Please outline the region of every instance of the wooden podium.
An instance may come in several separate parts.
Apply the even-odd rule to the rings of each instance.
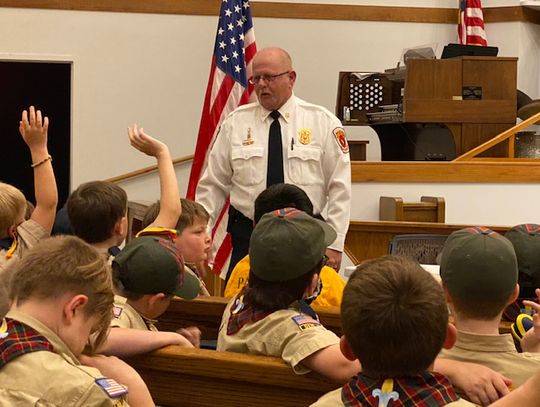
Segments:
[[[370,125],[377,133],[381,142],[382,159],[396,161],[433,159],[450,160],[481,144],[514,125],[516,120],[517,100],[516,86],[517,78],[517,58],[491,57],[460,57],[449,59],[409,59],[406,64],[406,70],[392,69],[371,76],[348,72],[341,72],[336,113],[345,125]],[[503,143],[486,152],[487,156],[504,156],[507,148]],[[374,101],[372,88],[377,92]]]

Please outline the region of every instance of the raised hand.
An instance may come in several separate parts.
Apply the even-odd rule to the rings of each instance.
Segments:
[[[34,149],[47,147],[47,136],[49,121],[48,117],[42,118],[42,114],[40,110],[35,110],[34,106],[30,106],[29,111],[25,110],[22,112],[22,116],[19,125],[19,131],[23,139],[30,149],[31,151]]]
[[[136,123],[134,125],[128,128],[128,134],[130,141],[131,145],[138,150],[150,156],[157,157],[164,152],[168,152],[168,148],[165,144],[145,133],[143,127],[139,128]]]

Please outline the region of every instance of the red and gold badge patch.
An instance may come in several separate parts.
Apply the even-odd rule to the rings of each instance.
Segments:
[[[344,154],[349,152],[349,146],[343,128],[338,127],[333,130],[333,133],[338,145]]]

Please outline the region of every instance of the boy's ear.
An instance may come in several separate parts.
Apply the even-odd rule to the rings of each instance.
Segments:
[[[118,220],[115,224],[114,229],[114,233],[118,236],[125,236],[127,233],[127,216],[124,216]]]
[[[352,350],[352,349],[345,335],[343,335],[340,339],[340,344],[339,342],[341,352],[344,356],[347,359],[351,361],[355,361],[357,358]]]
[[[320,277],[319,273],[315,273],[312,277],[312,279],[306,291],[308,296],[313,295],[317,289],[318,281]]]
[[[68,300],[64,305],[63,309],[65,321],[69,324],[71,324],[75,317],[82,312],[84,307],[88,302],[88,297],[83,294],[78,294],[68,299]]]
[[[449,349],[453,347],[457,339],[457,330],[456,328],[453,324],[449,323],[447,325],[447,332],[445,340],[443,344],[443,348],[445,349]]]
[[[518,299],[520,290],[519,284],[516,284],[515,288],[514,289],[507,302],[507,305],[509,305],[513,303]]]
[[[167,295],[163,293],[158,293],[156,294],[148,295],[148,305],[151,307],[155,306],[155,304],[164,299]]]
[[[11,225],[7,230],[7,236],[11,238],[15,238],[16,235],[17,225],[13,224],[15,225]]]

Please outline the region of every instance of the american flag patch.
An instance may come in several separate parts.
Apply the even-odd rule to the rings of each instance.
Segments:
[[[300,314],[299,315],[293,316],[292,319],[298,326],[300,330],[304,330],[315,327],[320,325],[320,323],[314,319],[309,316]]]
[[[103,389],[104,392],[111,398],[119,398],[128,394],[127,388],[112,379],[105,378],[95,379],[96,384]]]
[[[123,308],[119,306],[113,306],[113,314],[114,318],[119,319],[123,311]]]

